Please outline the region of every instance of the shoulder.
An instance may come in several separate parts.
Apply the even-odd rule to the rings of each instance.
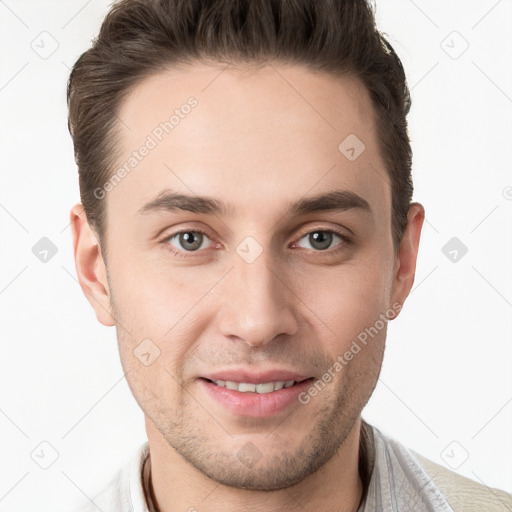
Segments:
[[[123,490],[122,492],[123,483],[126,477],[124,471],[120,471],[101,492],[95,495],[94,498],[89,500],[89,502],[73,512],[98,512],[98,510],[105,512],[109,512],[113,511],[120,512],[130,510],[127,506],[126,500],[122,498]]]
[[[417,459],[427,474],[434,482],[455,512],[471,512],[483,510],[487,512],[495,512],[507,510],[512,510],[512,495],[500,489],[492,488],[462,476],[426,458],[411,449],[410,451]]]
[[[147,506],[144,494],[142,482],[142,470],[144,462],[149,452],[149,443],[146,441],[136,450],[103,490],[99,493],[95,495],[93,499],[89,499],[88,503],[73,512],[98,512],[99,510],[103,512],[147,512]]]

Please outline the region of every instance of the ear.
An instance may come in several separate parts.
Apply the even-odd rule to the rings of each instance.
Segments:
[[[407,217],[407,224],[400,245],[394,268],[392,288],[392,299],[391,304],[399,303],[402,306],[411,290],[414,281],[419,244],[421,231],[425,215],[424,207],[419,203],[411,203]]]
[[[70,211],[70,222],[72,230],[75,265],[79,282],[83,292],[95,311],[98,321],[106,326],[112,326],[116,324],[111,313],[112,308],[106,270],[98,239],[95,232],[88,222],[82,203],[76,203]]]

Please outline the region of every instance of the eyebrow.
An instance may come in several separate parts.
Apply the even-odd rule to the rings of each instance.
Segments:
[[[193,196],[168,190],[164,190],[153,199],[141,207],[137,212],[138,216],[165,211],[170,212],[181,210],[201,214],[227,216],[234,216],[236,210],[230,205],[211,197],[199,196]],[[286,207],[283,214],[291,216],[326,211],[344,211],[352,209],[357,209],[372,214],[370,204],[363,198],[350,190],[334,190],[311,197],[302,198]]]

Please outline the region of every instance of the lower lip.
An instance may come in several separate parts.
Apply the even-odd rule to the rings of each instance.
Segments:
[[[285,410],[291,406],[294,402],[298,404],[298,395],[307,389],[313,379],[308,379],[293,386],[269,393],[243,392],[226,388],[215,384],[203,378],[199,380],[205,391],[226,409],[235,414],[246,417],[258,418],[269,417]]]

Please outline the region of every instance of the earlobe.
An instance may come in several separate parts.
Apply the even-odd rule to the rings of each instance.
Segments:
[[[83,292],[95,311],[98,321],[104,325],[109,326],[116,325],[111,312],[111,306],[110,293],[105,265],[96,234],[88,222],[82,203],[76,203],[70,211],[70,223],[72,231],[75,266],[79,282]]]
[[[419,245],[421,231],[425,215],[424,207],[419,203],[411,203],[408,214],[407,221],[407,225],[400,245],[394,270],[393,283],[392,304],[397,302],[402,305],[405,301],[411,290],[414,282]]]

